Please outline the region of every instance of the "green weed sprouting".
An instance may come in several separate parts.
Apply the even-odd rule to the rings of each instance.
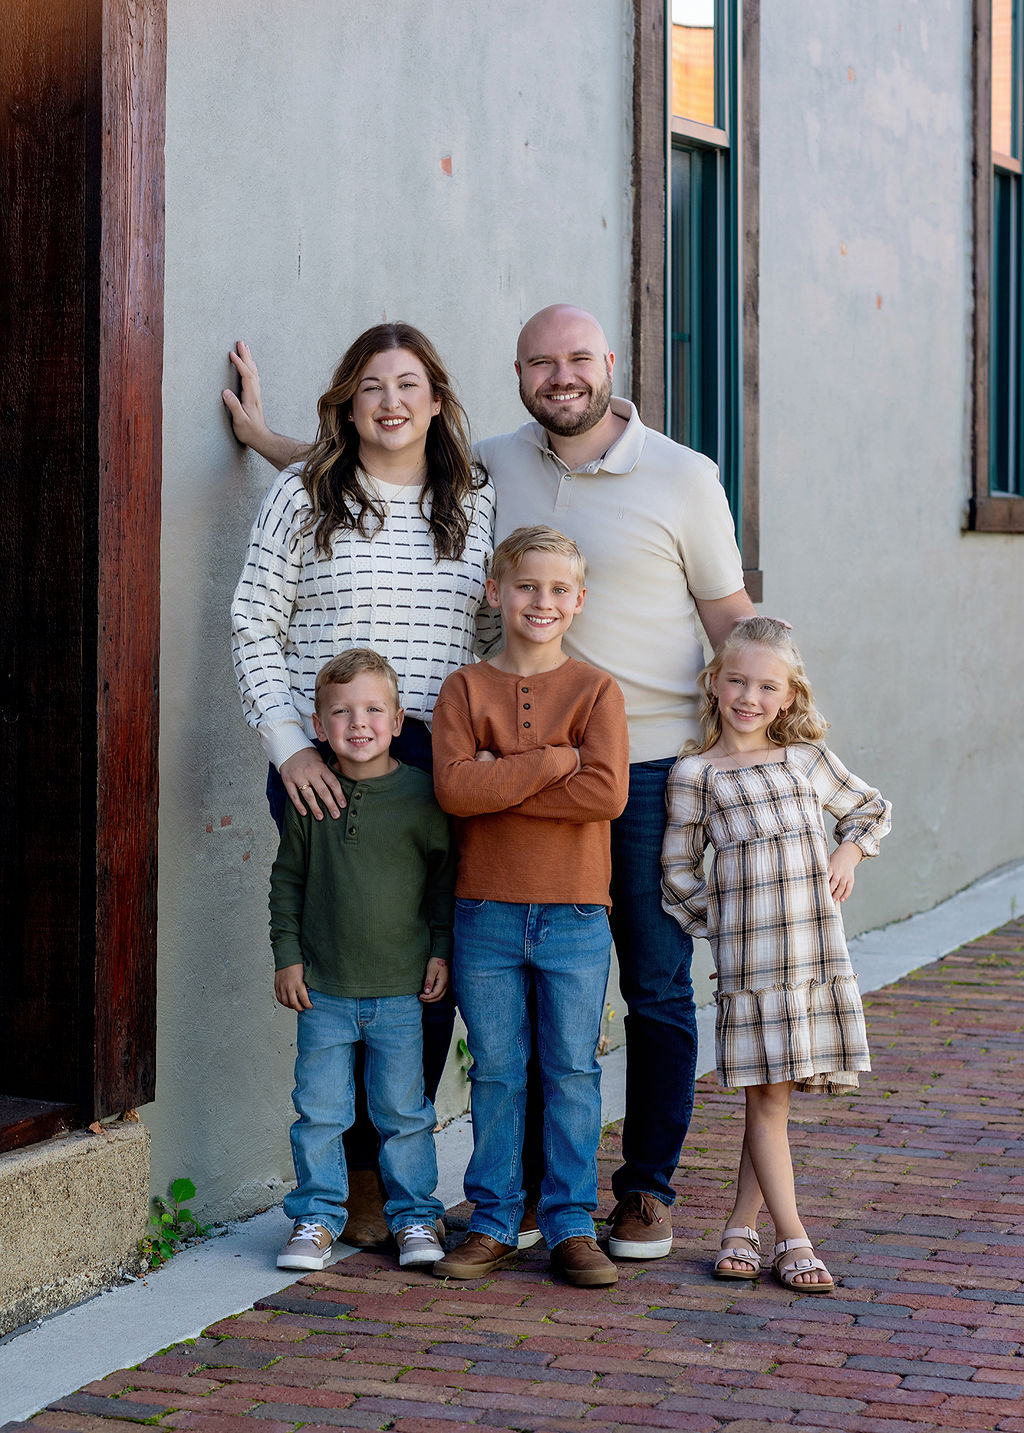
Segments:
[[[155,1269],[167,1262],[182,1245],[205,1237],[209,1228],[200,1224],[192,1210],[185,1203],[195,1197],[196,1189],[192,1181],[187,1178],[179,1178],[171,1183],[169,1199],[159,1195],[153,1197],[149,1225],[150,1232],[139,1241],[139,1251],[148,1269]]]

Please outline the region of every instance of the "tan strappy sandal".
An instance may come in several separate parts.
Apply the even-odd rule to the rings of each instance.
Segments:
[[[806,1236],[782,1241],[776,1244],[773,1251],[773,1264],[775,1277],[782,1286],[794,1292],[814,1295],[834,1292],[835,1284],[825,1264],[813,1254],[813,1247]],[[827,1282],[794,1282],[796,1276],[807,1273],[817,1269],[829,1276]],[[808,1251],[810,1257],[791,1259],[787,1262],[784,1256],[793,1249],[803,1249]]]
[[[723,1247],[715,1258],[713,1273],[716,1278],[750,1281],[758,1278],[761,1271],[760,1248],[759,1236],[755,1230],[746,1226],[739,1226],[725,1229],[722,1236],[722,1241],[741,1238],[745,1240],[753,1247],[749,1250],[736,1247]],[[726,1258],[741,1261],[751,1266],[750,1272],[732,1268],[726,1269],[720,1266]]]

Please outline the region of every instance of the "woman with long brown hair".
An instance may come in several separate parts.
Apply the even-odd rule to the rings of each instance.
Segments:
[[[317,748],[312,718],[315,675],[324,662],[347,646],[368,646],[381,650],[398,672],[406,715],[405,757],[429,766],[429,721],[442,680],[497,635],[493,614],[485,602],[485,570],[493,530],[494,490],[474,467],[464,413],[438,354],[426,336],[406,323],[387,323],[364,331],[346,351],[318,405],[320,424],[315,444],[272,483],[252,530],[248,554],[232,605],[233,651],[246,719],[260,736],[272,767],[268,796],[279,825],[285,797],[322,820],[321,804],[336,818],[342,790]]]
[[[233,654],[246,719],[259,735],[269,760],[268,799],[279,828],[289,799],[302,816],[339,818],[344,804],[342,788],[312,727],[316,673],[329,658],[350,647],[371,647],[386,657],[398,674],[406,721],[391,750],[401,761],[431,769],[429,722],[442,680],[498,639],[496,615],[485,603],[485,569],[493,541],[494,492],[473,462],[465,414],[435,348],[419,330],[401,322],[368,328],[346,351],[318,405],[319,429],[316,442],[274,480],[253,526],[246,561],[232,604]],[[349,1223],[345,1237],[352,1242],[372,1242],[374,1225],[356,1212],[380,1212],[375,1168],[377,1135],[364,1113],[345,1139],[350,1179]],[[424,1004],[424,1080],[428,1098],[434,1098],[450,1043],[454,1006]],[[259,379],[243,344],[231,358],[251,385]],[[224,396],[234,418],[243,412],[237,401]]]

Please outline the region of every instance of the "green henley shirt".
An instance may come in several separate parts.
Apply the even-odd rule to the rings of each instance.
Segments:
[[[451,958],[454,889],[457,859],[449,818],[437,806],[430,777],[416,768],[401,764],[389,774],[362,781],[351,781],[337,770],[348,804],[338,819],[303,817],[288,802],[278,854],[271,873],[270,926],[276,970],[302,962],[306,984],[312,989],[347,998],[417,994],[421,990],[427,961],[432,957]]]

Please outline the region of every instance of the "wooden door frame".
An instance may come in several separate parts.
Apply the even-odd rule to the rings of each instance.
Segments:
[[[0,215],[0,234],[10,271],[11,302],[0,310],[0,449],[5,499],[0,515],[0,605],[4,631],[0,819],[0,910],[5,950],[0,971],[7,997],[0,1038],[0,1148],[44,1138],[56,1129],[119,1113],[151,1099],[155,1089],[156,874],[158,771],[159,550],[161,489],[166,0],[0,0],[7,46],[1,65],[0,165],[10,199]]]

